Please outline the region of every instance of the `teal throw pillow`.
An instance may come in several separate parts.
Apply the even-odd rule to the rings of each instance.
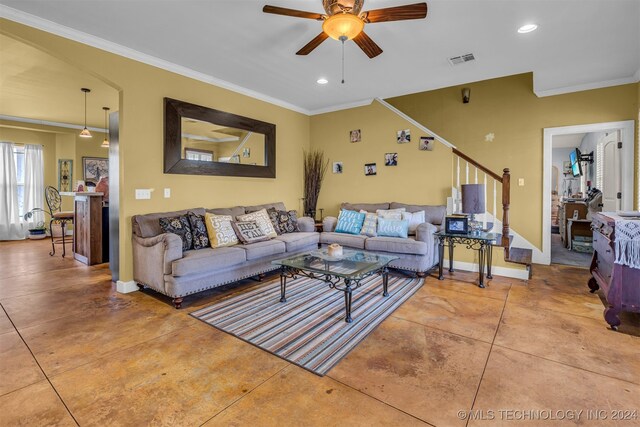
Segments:
[[[360,213],[356,211],[345,210],[341,210],[339,215],[337,224],[335,232],[340,233],[353,234],[355,235],[360,234],[366,215],[364,213]]]
[[[394,220],[378,217],[378,224],[377,233],[379,237],[396,237],[407,238],[408,236],[409,220]]]

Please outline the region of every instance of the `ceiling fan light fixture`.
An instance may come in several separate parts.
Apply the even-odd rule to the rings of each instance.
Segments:
[[[518,29],[518,33],[522,34],[527,33],[529,33],[535,31],[538,27],[538,25],[534,24],[527,24],[522,26]]]
[[[364,21],[357,16],[350,13],[339,13],[328,18],[323,22],[322,27],[323,31],[332,38],[336,40],[340,40],[340,38],[344,36],[348,40],[352,39],[362,32],[365,24]]]

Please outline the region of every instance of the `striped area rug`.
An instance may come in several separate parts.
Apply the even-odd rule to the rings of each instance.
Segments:
[[[279,278],[266,284],[260,284],[229,296],[205,308],[190,314],[196,318],[321,376],[325,374],[399,306],[418,290],[425,283],[423,279],[389,276],[389,296],[382,297],[382,278],[376,274],[362,281],[361,286],[353,291],[352,312],[353,323],[344,322],[345,314],[344,292],[329,288],[328,284],[316,279],[300,278],[287,281],[287,303],[281,303]]]

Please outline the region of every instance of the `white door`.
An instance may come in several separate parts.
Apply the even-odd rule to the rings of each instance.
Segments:
[[[621,163],[620,149],[617,147],[620,140],[620,131],[615,131],[606,134],[598,143],[598,159],[597,172],[600,179],[596,180],[602,182],[603,202],[603,211],[616,211],[621,209],[621,199],[617,197],[621,190],[621,172],[622,168]]]

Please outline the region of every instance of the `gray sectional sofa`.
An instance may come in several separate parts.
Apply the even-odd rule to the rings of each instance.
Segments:
[[[385,254],[391,254],[400,257],[390,263],[389,267],[417,272],[419,276],[423,276],[438,263],[437,240],[434,236],[435,232],[441,230],[444,226],[446,211],[446,206],[418,205],[412,205],[395,202],[391,203],[359,204],[343,203],[341,209],[360,211],[374,212],[378,209],[382,210],[404,208],[409,212],[425,211],[425,223],[420,224],[416,231],[416,235],[407,238],[389,237],[369,237],[362,235],[353,235],[334,232],[338,219],[334,217],[326,217],[323,221],[323,231],[320,236],[320,243],[324,246],[334,243],[347,247]]]
[[[132,216],[133,233],[132,237],[134,280],[141,287],[147,287],[172,298],[176,308],[180,308],[184,296],[192,294],[250,277],[258,276],[278,268],[271,261],[299,253],[318,249],[319,233],[315,231],[314,220],[306,217],[297,219],[300,232],[283,234],[273,239],[247,245],[239,244],[231,247],[207,248],[182,252],[182,240],[178,235],[161,232],[159,218],[182,215],[190,211],[202,215],[208,212],[219,215],[229,215],[233,217],[265,208],[274,207],[279,210],[286,210],[283,202],[254,206],[240,206],[229,208],[212,209],[196,208],[178,211]]]
[[[321,233],[316,232],[313,218],[304,217],[298,219],[299,232],[283,234],[273,239],[246,245],[240,244],[234,246],[183,251],[181,238],[177,234],[163,233],[159,224],[159,218],[183,215],[190,211],[202,215],[208,212],[215,214],[236,216],[266,208],[274,207],[279,210],[286,210],[283,203],[212,209],[196,208],[177,211],[132,216],[133,233],[132,237],[134,281],[142,288],[147,287],[172,298],[176,309],[180,307],[185,296],[254,276],[259,276],[279,268],[271,261],[300,253],[316,250],[319,243],[325,245],[336,243],[348,247],[386,254],[393,254],[400,257],[389,265],[393,268],[414,271],[421,276],[438,263],[437,242],[432,234],[443,226],[446,208],[442,206],[410,205],[397,203],[355,204],[343,203],[341,209],[375,211],[379,209],[405,208],[409,212],[425,211],[426,222],[419,225],[414,236],[408,238],[380,237],[370,237],[333,232],[337,222],[336,217],[325,217],[323,224],[325,230]]]

